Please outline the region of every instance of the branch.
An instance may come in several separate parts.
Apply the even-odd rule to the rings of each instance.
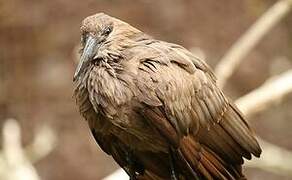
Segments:
[[[244,96],[239,98],[235,103],[236,103],[241,111],[247,116],[251,116],[256,113],[265,109],[266,109],[273,104],[278,102],[281,101],[284,96],[292,92],[292,70],[290,70],[280,75],[276,76],[275,76],[267,80],[263,85],[251,92]]]
[[[21,145],[21,139],[20,128],[16,120],[12,119],[8,119],[5,123],[3,129],[3,154],[0,163],[1,161],[0,168],[1,166],[0,173],[0,179],[11,180],[39,180],[38,174],[37,173],[35,169],[25,155]]]
[[[47,126],[44,126],[37,130],[37,131],[32,143],[26,147],[25,146],[25,151],[27,156],[32,163],[35,163],[47,156],[56,146],[58,144],[56,143],[57,139],[55,134],[52,130],[52,129]]]
[[[225,84],[228,79],[240,63],[243,58],[253,49],[269,30],[273,28],[289,11],[292,5],[292,0],[280,0],[273,5],[270,9],[255,22],[249,29],[230,49],[223,57],[220,61],[215,70],[215,74],[217,75],[218,79],[218,85],[222,88]]]

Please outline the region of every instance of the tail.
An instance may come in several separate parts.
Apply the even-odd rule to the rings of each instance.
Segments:
[[[246,179],[242,173],[243,157],[247,159],[251,159],[251,154],[259,157],[261,153],[261,149],[255,137],[253,132],[243,117],[241,113],[234,104],[229,104],[220,122],[212,125],[209,130],[204,129],[196,136],[189,135],[181,140],[180,147],[177,151],[177,156],[181,162],[188,170],[188,175],[190,179],[228,179],[232,180],[242,179]]]
[[[196,179],[205,179],[210,180],[214,179],[235,180],[241,180],[246,179],[242,172],[243,158],[250,159],[252,154],[257,157],[259,157],[261,153],[261,149],[255,137],[253,132],[239,111],[234,104],[228,103],[225,111],[221,115],[222,119],[218,122],[210,123],[210,128],[200,128],[198,134],[194,135],[190,134],[180,139],[180,143],[177,149],[173,149],[171,153],[173,155],[175,164],[174,165],[175,171],[179,180]],[[140,178],[151,180],[154,179],[166,179],[162,177],[170,177],[169,168],[170,170],[168,155],[158,155],[154,153],[154,154],[147,156],[144,154],[139,156],[145,166],[145,172]]]
[[[180,168],[184,168],[187,167],[188,172],[185,171],[186,179],[206,179],[210,180],[215,179],[231,179],[229,180],[245,179],[244,175],[242,174],[242,170],[241,165],[233,165],[226,162],[210,149],[204,145],[196,142],[190,137],[184,137],[181,143],[181,148],[177,151],[177,155],[180,160]],[[182,167],[182,163],[184,167]]]

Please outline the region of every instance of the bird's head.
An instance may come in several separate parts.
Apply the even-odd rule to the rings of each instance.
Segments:
[[[73,80],[77,79],[84,70],[88,65],[97,61],[113,61],[119,58],[121,51],[125,48],[132,44],[132,40],[137,34],[141,33],[140,31],[126,23],[113,17],[107,15],[103,13],[99,13],[88,17],[83,20],[81,27],[81,56],[77,67],[74,76]]]

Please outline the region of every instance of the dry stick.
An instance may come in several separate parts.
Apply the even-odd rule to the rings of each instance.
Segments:
[[[5,123],[3,129],[3,153],[1,158],[1,162],[0,167],[1,165],[0,174],[0,179],[13,180],[39,180],[39,177],[35,169],[25,155],[24,151],[21,145],[21,134],[19,125],[16,120],[12,119],[8,119]]]
[[[34,136],[33,142],[27,146],[25,148],[26,155],[29,159],[31,163],[35,163],[42,159],[52,152],[56,146],[57,144],[57,138],[55,133],[52,129],[52,128],[46,125],[44,125],[38,129]]]
[[[43,126],[45,127],[41,127],[40,130],[37,131],[34,137],[33,142],[25,147],[24,148],[24,152],[27,157],[32,164],[36,163],[45,157],[53,151],[57,144],[57,138],[54,131],[49,127],[47,126]],[[3,152],[0,151],[0,170],[3,157]]]
[[[249,29],[231,48],[223,57],[219,62],[215,70],[215,73],[219,79],[218,80],[218,85],[222,88],[235,69],[240,63],[243,58],[252,50],[269,30],[273,27],[288,13],[292,6],[292,0],[280,0],[275,4],[263,15],[252,25]]]
[[[286,72],[268,79],[263,85],[251,92],[237,99],[236,103],[241,111],[247,116],[251,116],[256,113],[265,109],[270,106],[270,105],[280,101],[287,94],[291,92],[292,92],[292,70],[290,70]]]

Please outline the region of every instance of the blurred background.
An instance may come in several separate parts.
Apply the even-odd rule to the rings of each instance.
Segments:
[[[155,0],[85,0],[81,1],[59,0],[0,0],[0,130],[7,118],[15,118],[19,123],[22,131],[21,135],[23,146],[27,146],[33,141],[35,134],[40,127],[45,125],[51,127],[57,138],[56,145],[50,154],[33,164],[39,176],[42,180],[63,180],[67,179],[76,180],[85,180],[100,179],[118,168],[114,161],[97,147],[88,129],[87,124],[79,114],[73,98],[73,89],[72,78],[75,66],[76,46],[79,42],[80,36],[79,26],[83,18],[98,12],[103,12],[121,19],[159,39],[180,44],[191,50],[204,55],[207,62],[214,68],[218,61],[235,41],[276,1],[272,0]],[[226,94],[235,99],[258,87],[269,77],[285,71],[292,67],[292,12],[274,28],[265,37],[255,49],[248,55],[227,84],[224,90]],[[292,150],[292,95],[287,95],[283,101],[249,119],[252,126],[260,137],[282,147]],[[292,177],[269,172],[258,169],[246,168],[245,171],[249,179],[292,179]],[[0,150],[2,146],[4,140],[0,140]]]

